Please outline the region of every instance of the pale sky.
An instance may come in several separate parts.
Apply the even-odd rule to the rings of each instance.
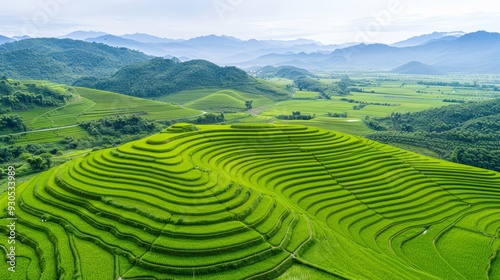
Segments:
[[[165,38],[184,39],[211,34],[232,36],[242,39],[289,39],[304,38],[316,40],[325,44],[332,44],[349,42],[392,43],[414,36],[439,31],[458,31],[471,32],[479,30],[494,32],[500,32],[500,6],[493,0],[422,0],[416,1],[404,0],[230,0],[25,0],[18,1],[3,1],[0,10],[0,35],[11,36],[28,35],[34,37],[61,36],[76,30],[101,31],[116,35],[136,33],[146,33]]]

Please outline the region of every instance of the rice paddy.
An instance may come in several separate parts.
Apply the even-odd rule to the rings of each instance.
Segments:
[[[158,134],[114,148],[92,152],[41,174],[17,188],[17,246],[19,273],[2,274],[2,279],[276,279],[440,279],[499,279],[500,263],[498,259],[500,223],[500,173],[446,162],[408,152],[349,134],[300,125],[247,123],[247,124],[197,126],[178,124]],[[0,217],[1,246],[6,249],[7,212],[4,207]],[[2,253],[0,271],[7,271],[6,258]],[[1,206],[8,204],[6,193],[0,197]]]

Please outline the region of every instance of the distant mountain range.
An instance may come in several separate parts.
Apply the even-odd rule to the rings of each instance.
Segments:
[[[389,71],[412,61],[417,61],[434,68],[439,72],[450,73],[500,73],[500,34],[482,31],[466,34],[462,32],[436,32],[410,38],[406,40],[389,45],[381,44],[359,44],[325,45],[308,39],[299,39],[290,41],[268,40],[243,40],[229,36],[208,35],[187,40],[162,38],[146,34],[130,34],[119,36],[112,35],[101,32],[77,31],[61,37],[81,40],[134,50],[158,57],[171,58],[176,57],[183,61],[194,59],[202,59],[211,61],[219,65],[231,65],[246,69],[259,69],[267,65],[276,66],[292,66],[312,70],[360,70]],[[0,44],[10,43],[14,44],[27,40],[22,38],[13,39],[1,36]],[[111,68],[108,73],[117,68]]]
[[[425,44],[416,46],[399,48],[382,44],[361,44],[336,50],[329,53],[305,53],[267,54],[256,59],[237,63],[241,67],[250,67],[258,65],[271,65],[275,66],[290,65],[311,70],[339,69],[350,70],[365,70],[388,71],[411,61],[417,61],[431,66],[443,72],[450,73],[500,73],[500,34],[479,31],[463,35],[454,39],[448,38],[429,42]]]
[[[433,42],[444,40],[452,40],[457,38],[466,34],[466,33],[459,31],[455,31],[457,32],[434,32],[430,34],[426,34],[414,37],[392,44],[391,45],[391,46],[398,47],[409,47],[423,45]]]

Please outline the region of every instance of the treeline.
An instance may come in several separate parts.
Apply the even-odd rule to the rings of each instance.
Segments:
[[[347,117],[347,112],[339,113],[332,113],[330,112],[326,114],[330,117],[343,118],[347,118],[348,116]]]
[[[467,103],[463,104],[446,106],[413,113],[392,113],[389,117],[377,119],[379,123],[389,129],[397,131],[415,131],[438,132],[442,132],[458,128],[470,121],[477,120],[481,118],[500,114],[500,99],[493,100],[475,103]]]
[[[447,86],[454,87],[459,88],[457,87],[468,88],[469,88],[491,89],[495,91],[500,91],[500,87],[495,85],[481,84],[480,84],[476,82],[471,83],[465,82],[467,83],[454,82],[450,82],[430,81],[418,81],[417,84],[431,86]]]
[[[443,99],[443,102],[454,103],[465,103],[465,100],[459,99]]]
[[[300,111],[293,111],[291,115],[280,115],[276,116],[276,118],[284,120],[310,120],[314,118],[315,117],[315,113],[314,115],[302,115]]]
[[[455,105],[413,113],[393,113],[387,118],[365,118],[365,122],[369,127],[380,132],[369,135],[369,138],[388,143],[401,143],[426,148],[437,153],[444,159],[474,166],[500,171],[500,164],[498,155],[500,154],[500,114],[500,99],[476,103],[470,103]]]
[[[358,101],[358,100],[343,98],[342,98],[339,100],[346,102],[359,104],[370,105],[387,106],[399,106],[399,104],[386,103],[376,102]]]
[[[221,123],[225,122],[225,118],[224,113],[220,113],[220,115],[211,114],[209,113],[210,114],[206,114],[196,117],[196,118],[193,122],[193,123],[198,124],[208,124]]]

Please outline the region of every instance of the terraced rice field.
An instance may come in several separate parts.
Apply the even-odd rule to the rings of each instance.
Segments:
[[[499,243],[500,221],[500,173],[440,161],[346,134],[317,128],[295,125],[252,124],[199,126],[177,124],[159,134],[112,149],[96,151],[37,176],[17,189],[18,272],[5,274],[7,270],[4,253],[1,258],[2,279],[207,279],[425,279],[498,279],[500,275]],[[0,231],[7,235],[7,212],[2,211]],[[0,197],[1,206],[8,204],[6,195]],[[1,246],[7,246],[5,236],[1,236]]]

